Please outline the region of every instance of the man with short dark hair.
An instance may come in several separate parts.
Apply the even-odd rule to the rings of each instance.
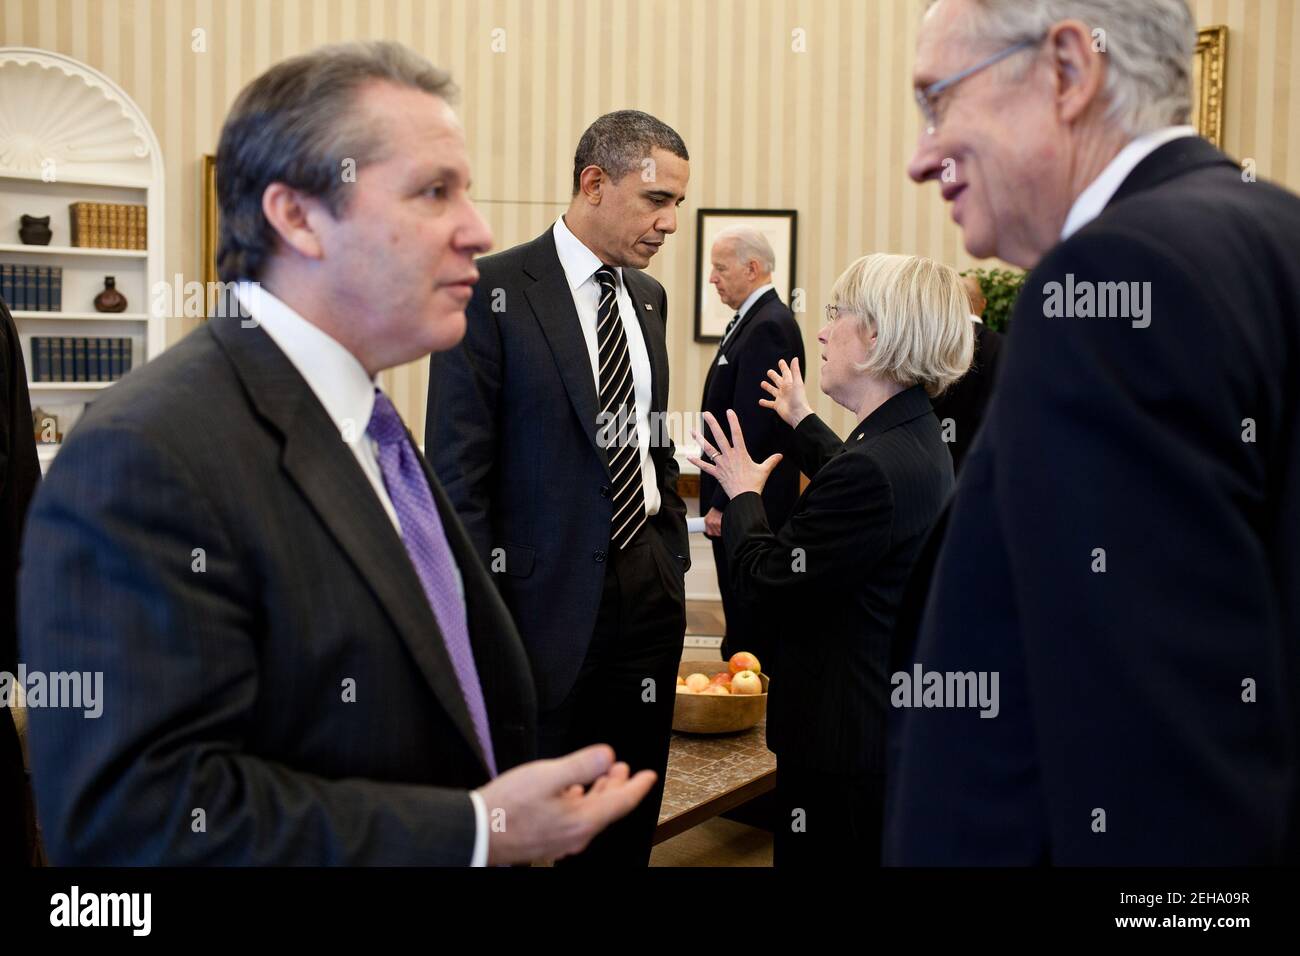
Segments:
[[[689,562],[684,505],[676,489],[678,470],[664,415],[670,384],[665,337],[666,297],[663,286],[642,272],[677,225],[677,207],[684,199],[689,170],[686,147],[673,129],[644,112],[625,110],[599,117],[585,133],[576,148],[571,205],[549,230],[528,243],[478,261],[481,278],[469,307],[469,331],[462,346],[431,359],[426,449],[478,552],[491,569],[527,648],[539,694],[541,753],[562,753],[583,742],[608,741],[633,768],[651,768],[662,778],[666,766],[676,682],[685,628],[684,575]],[[635,812],[596,839],[578,861],[611,865],[646,865],[663,789],[661,784]]]
[[[482,865],[556,858],[582,849],[596,831],[634,806],[654,783],[649,772],[632,778],[606,746],[528,764],[534,751],[535,697],[523,648],[453,509],[375,377],[382,370],[455,345],[465,332],[464,309],[477,276],[472,257],[491,247],[491,234],[468,197],[470,167],[447,76],[395,43],[325,48],[275,65],[242,90],[223,130],[217,154],[221,280],[235,284],[244,316],[219,316],[97,398],[66,442],[33,508],[24,552],[22,638],[29,669],[103,673],[102,717],[86,721],[78,709],[32,709],[30,721],[38,801],[51,858],[57,863]]]

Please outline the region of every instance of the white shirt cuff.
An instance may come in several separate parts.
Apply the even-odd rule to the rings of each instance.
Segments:
[[[486,867],[488,856],[488,846],[489,838],[487,809],[482,797],[477,791],[470,790],[469,794],[475,815],[475,838],[474,847],[470,863],[470,867]]]

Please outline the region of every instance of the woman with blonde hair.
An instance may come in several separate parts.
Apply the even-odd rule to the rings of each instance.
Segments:
[[[855,414],[859,423],[843,442],[811,411],[798,362],[769,371],[762,401],[794,429],[801,470],[811,480],[784,527],[769,529],[759,492],[781,456],[757,463],[749,458],[735,412],[728,410],[730,438],[712,415],[705,415],[713,440],[697,435],[703,457],[691,460],[717,480],[729,498],[721,527],[734,589],[772,629],[767,643],[774,648],[766,741],[778,760],[775,865],[812,866],[847,858],[873,865],[879,863],[890,646],[896,612],[917,553],[953,487],[953,465],[929,401],[965,373],[971,362],[973,339],[966,295],[956,271],[922,257],[876,254],[855,261],[835,282],[818,341],[821,346],[820,386],[829,397]]]

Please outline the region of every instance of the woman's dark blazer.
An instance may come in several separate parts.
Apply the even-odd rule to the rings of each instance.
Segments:
[[[748,492],[731,499],[724,513],[723,536],[735,589],[742,599],[756,603],[757,618],[773,630],[767,641],[777,652],[764,666],[772,674],[766,742],[782,762],[820,771],[858,775],[883,772],[885,725],[890,692],[889,657],[896,612],[917,553],[954,486],[952,460],[926,392],[919,384],[896,394],[870,414],[843,443],[815,414],[805,418],[794,432],[800,470],[811,478],[790,519],[775,533],[769,528],[760,495]]]

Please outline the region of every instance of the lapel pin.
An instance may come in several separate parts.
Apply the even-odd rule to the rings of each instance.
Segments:
[[[652,307],[650,303],[646,303],[645,302],[644,307],[646,311],[652,311]]]

